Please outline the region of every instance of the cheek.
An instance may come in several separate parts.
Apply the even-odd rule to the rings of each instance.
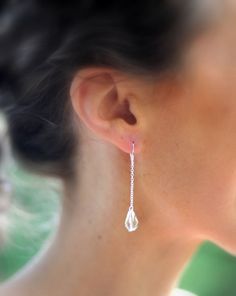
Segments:
[[[230,38],[224,34],[212,39],[207,38],[196,45],[186,58],[186,66],[183,70],[180,92],[161,102],[163,108],[156,109],[161,110],[153,120],[150,127],[150,136],[151,142],[148,147],[152,150],[150,161],[147,171],[150,175],[150,190],[149,195],[153,197],[151,203],[155,198],[151,194],[161,187],[161,191],[156,194],[156,207],[160,207],[171,214],[171,223],[178,227],[178,231],[185,231],[190,235],[197,235],[214,242],[232,252],[236,252],[236,80],[236,59],[232,59],[233,50],[229,55],[229,49],[233,49],[234,44],[228,45]],[[229,38],[224,42],[224,36]]]
[[[231,102],[217,95],[213,95],[206,89],[201,88],[193,87],[192,92],[185,96],[179,97],[176,102],[166,106],[162,121],[158,123],[158,142],[154,144],[156,150],[152,153],[159,162],[155,161],[153,169],[157,172],[156,180],[161,176],[165,194],[165,203],[163,207],[167,207],[173,214],[173,221],[179,224],[179,229],[185,229],[189,235],[198,235],[222,245],[227,249],[236,247],[236,124],[236,110]]]
[[[210,237],[214,233],[227,231],[228,228],[232,229],[236,229],[236,148],[235,143],[229,144],[232,137],[229,132],[225,134],[216,129],[212,123],[204,122],[202,115],[203,110],[194,108],[191,104],[191,98],[189,97],[179,102],[165,107],[166,112],[162,116],[158,116],[159,120],[156,124],[155,133],[153,127],[149,138],[153,141],[148,145],[152,157],[144,162],[148,167],[147,172],[149,172],[147,181],[150,183],[147,187],[151,189],[150,196],[155,192],[158,198],[153,197],[157,204],[173,214],[171,218],[175,225],[179,224],[179,229],[185,229],[191,233],[204,235]],[[161,188],[161,192],[156,193],[158,188]]]
[[[209,141],[199,143],[195,145],[187,140],[191,137],[187,137],[178,144],[182,147],[178,152],[176,149],[171,161],[173,165],[167,169],[169,176],[165,189],[168,194],[167,205],[171,211],[175,215],[177,224],[179,222],[179,229],[184,229],[190,235],[198,236],[212,241],[228,249],[229,247],[234,248],[236,253],[236,164],[229,155],[232,153],[224,153],[223,145],[210,145]],[[170,151],[174,149],[173,146]]]
[[[187,96],[183,99],[182,110],[184,105],[189,114],[180,113],[184,118],[184,123],[189,126],[184,130],[189,130],[189,134],[185,132],[185,138],[191,139],[193,145],[186,145],[186,148],[190,149],[195,156],[195,160],[193,164],[193,176],[192,189],[189,187],[189,208],[188,219],[190,232],[194,229],[202,236],[214,242],[232,253],[236,253],[236,84],[233,77],[236,77],[235,68],[225,63],[223,56],[221,61],[217,60],[213,53],[208,58],[194,68],[188,77],[188,87]]]

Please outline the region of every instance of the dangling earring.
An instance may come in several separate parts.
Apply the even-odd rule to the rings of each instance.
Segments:
[[[129,232],[135,231],[138,227],[138,220],[134,211],[134,207],[133,203],[134,199],[133,194],[134,196],[134,142],[132,142],[132,146],[130,154],[130,163],[131,161],[130,170],[130,204],[127,215],[125,221],[125,226]]]

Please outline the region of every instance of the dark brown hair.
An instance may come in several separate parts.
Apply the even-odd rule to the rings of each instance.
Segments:
[[[189,22],[193,13],[193,1],[156,0],[136,1],[113,0],[109,1],[96,0],[70,1],[17,0],[1,2],[0,10],[0,74],[1,104],[8,120],[10,138],[14,155],[21,161],[36,170],[51,173],[63,177],[69,177],[73,170],[73,159],[75,148],[79,143],[73,132],[70,101],[68,97],[68,92],[71,80],[75,72],[82,68],[89,66],[103,66],[110,67],[136,75],[155,75],[176,66],[181,59],[181,55],[186,40],[194,33]]]

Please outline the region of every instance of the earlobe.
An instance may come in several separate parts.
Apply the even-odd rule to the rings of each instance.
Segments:
[[[79,118],[81,122],[97,136],[114,144],[124,151],[129,153],[130,149],[130,142],[135,141],[136,143],[137,151],[139,151],[137,137],[138,132],[136,128],[136,124],[137,120],[134,114],[131,112],[129,98],[126,94],[126,90],[122,89],[122,85],[117,83],[112,74],[102,69],[95,72],[92,70],[88,70],[81,75],[76,76],[72,82],[70,92],[71,101],[74,111]]]

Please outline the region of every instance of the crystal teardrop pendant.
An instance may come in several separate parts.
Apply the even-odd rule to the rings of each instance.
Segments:
[[[130,207],[127,214],[125,221],[125,226],[129,232],[135,231],[138,227],[138,220],[134,211],[132,207]]]

